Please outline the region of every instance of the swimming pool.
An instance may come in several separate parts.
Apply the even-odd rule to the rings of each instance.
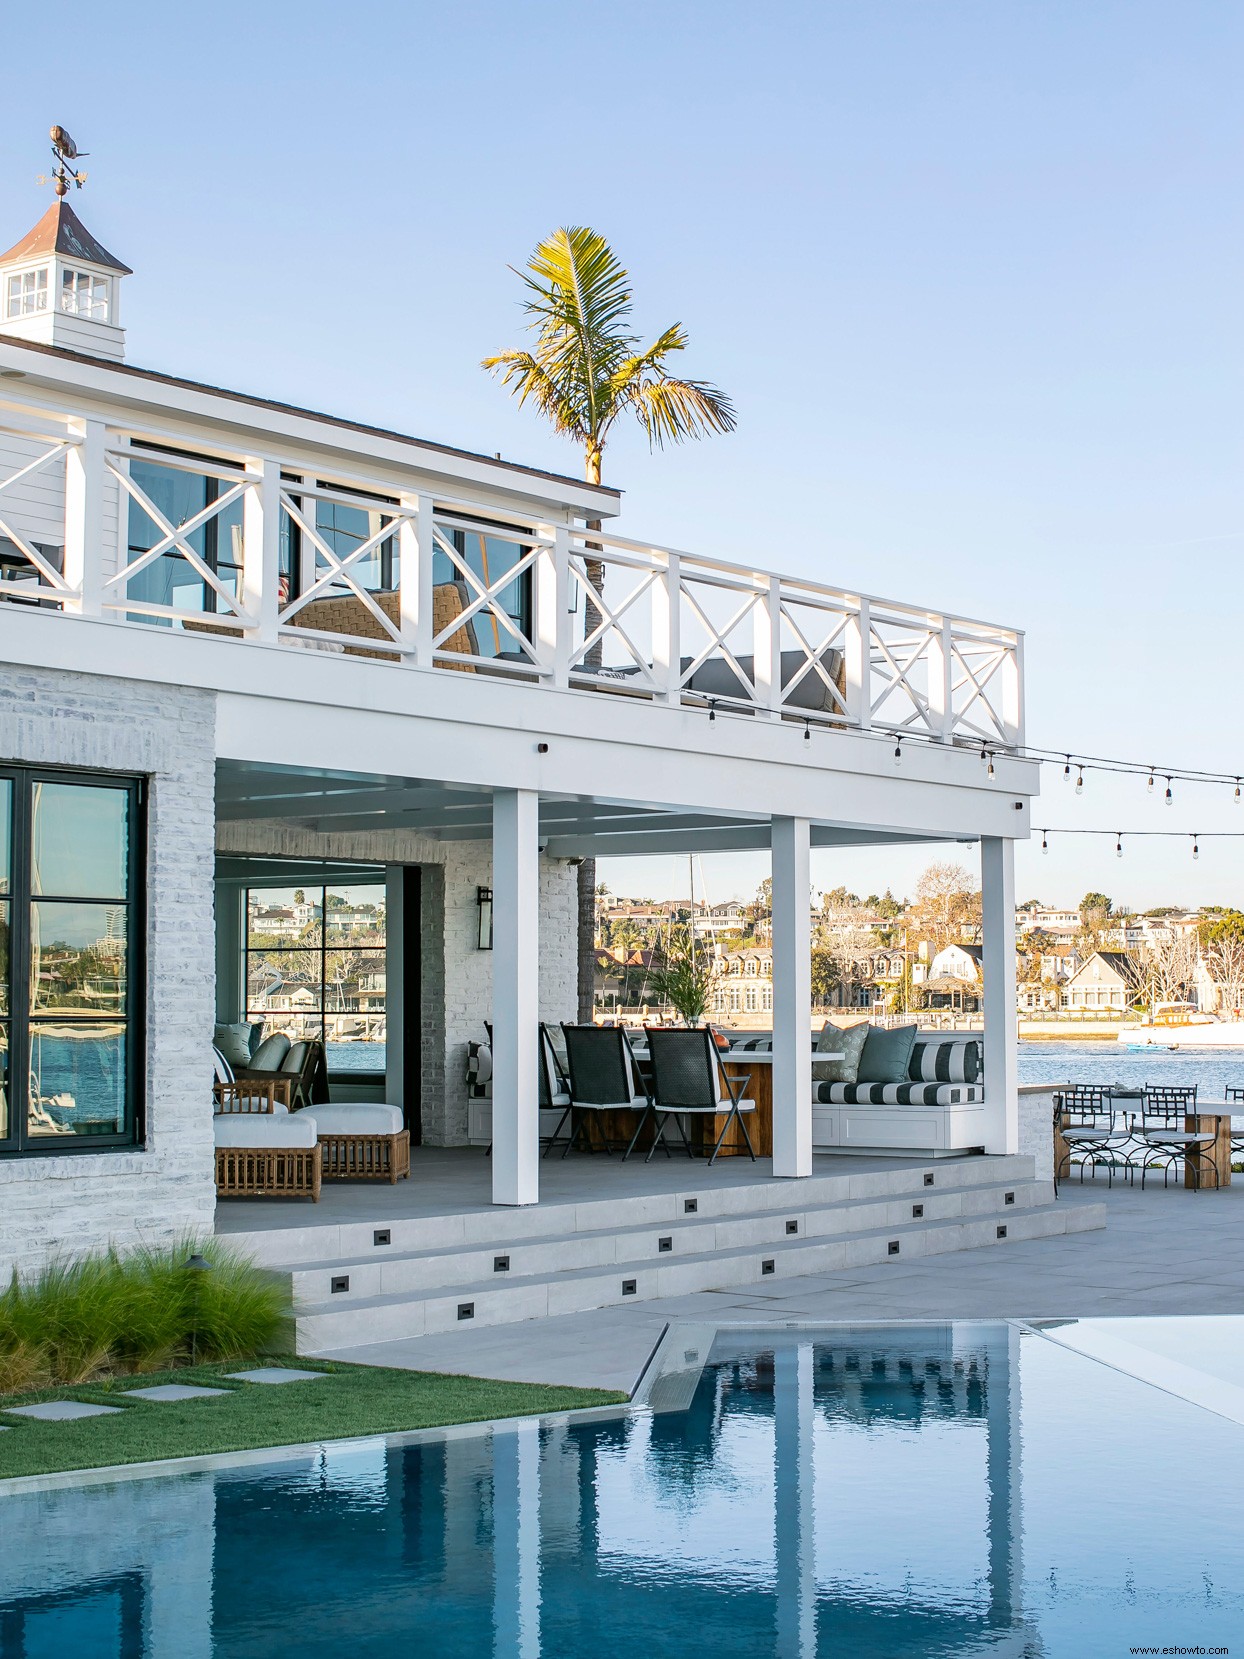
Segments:
[[[990,1323],[826,1327],[816,1331],[719,1329],[704,1355],[672,1331],[662,1350],[681,1410],[642,1410],[592,1422],[549,1421],[426,1436],[403,1444],[374,1439],[157,1478],[110,1479],[0,1494],[0,1654],[17,1659],[238,1659],[481,1655],[657,1659],[674,1656],[1039,1656],[1127,1654],[1129,1647],[1244,1648],[1244,1320],[1085,1321],[1040,1328]]]

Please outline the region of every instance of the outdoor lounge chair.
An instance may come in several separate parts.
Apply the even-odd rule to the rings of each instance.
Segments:
[[[657,1128],[645,1162],[649,1161],[659,1142],[663,1143],[670,1116],[675,1118],[689,1157],[694,1155],[682,1120],[688,1116],[727,1116],[708,1161],[713,1165],[732,1123],[737,1123],[753,1163],[756,1155],[742,1114],[756,1110],[754,1101],[741,1097],[748,1080],[744,1077],[732,1078],[726,1074],[711,1029],[681,1030],[645,1026],[649,1049],[651,1073],[651,1096],[649,1109]],[[643,1126],[642,1119],[631,1144],[632,1148]]]
[[[621,1027],[607,1028],[585,1025],[563,1024],[569,1076],[573,1130],[562,1153],[563,1159],[582,1135],[591,1149],[589,1126],[595,1114],[607,1112],[639,1112],[641,1126],[650,1106],[626,1033]],[[605,1152],[612,1154],[609,1138],[598,1121]],[[623,1157],[628,1157],[639,1132],[638,1127]]]
[[[308,1197],[318,1202],[323,1162],[315,1117],[311,1112],[291,1113],[285,1099],[277,1099],[278,1080],[238,1080],[229,1075],[229,1067],[217,1050],[213,1124],[215,1151],[215,1176],[218,1197]]]

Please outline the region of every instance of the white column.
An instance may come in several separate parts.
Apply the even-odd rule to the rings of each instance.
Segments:
[[[798,1346],[780,1347],[775,1354],[775,1576],[776,1582],[775,1659],[816,1659],[816,1594],[814,1468],[814,1390],[812,1342],[801,1342]]]
[[[1014,841],[997,837],[981,838],[984,1038],[984,1083],[986,1110],[984,1141],[986,1152],[1013,1154],[1018,1151],[1017,1009],[1016,996]]]
[[[497,790],[493,797],[493,1125],[492,1202],[518,1205],[538,1202],[539,1140],[538,1076],[538,793],[528,790]]]
[[[243,545],[242,606],[253,621],[247,636],[270,644],[278,641],[281,487],[279,463],[271,459],[253,458],[247,460],[247,472],[255,479],[243,496]]]
[[[773,1043],[772,1066],[773,1104],[773,1175],[798,1178],[812,1174],[811,1021],[810,825],[808,819],[774,818],[771,823],[773,971]]]
[[[71,433],[80,439],[66,455],[64,579],[80,596],[67,602],[64,609],[91,616],[100,616],[103,579],[103,496],[105,476],[105,423],[94,418],[71,422]],[[123,497],[120,510],[123,524],[127,498]]]
[[[565,526],[539,525],[536,530],[544,544],[533,567],[534,613],[534,639],[540,664],[550,675],[550,683],[560,690],[569,686],[571,644],[571,616],[569,610],[569,531]]]

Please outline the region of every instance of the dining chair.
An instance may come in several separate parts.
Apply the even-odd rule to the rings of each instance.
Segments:
[[[1142,1192],[1152,1154],[1164,1172],[1164,1188],[1175,1165],[1180,1163],[1192,1171],[1194,1189],[1199,1191],[1206,1171],[1213,1170],[1215,1187],[1218,1183],[1218,1174],[1212,1151],[1216,1136],[1215,1131],[1199,1128],[1187,1130],[1185,1120],[1196,1113],[1197,1085],[1178,1087],[1145,1085],[1142,1111],[1138,1129],[1142,1152]]]
[[[670,1117],[675,1119],[689,1156],[694,1156],[683,1122],[688,1116],[726,1117],[709,1159],[710,1167],[717,1157],[732,1123],[738,1124],[752,1162],[757,1158],[742,1114],[755,1111],[755,1103],[741,1094],[748,1081],[746,1077],[729,1078],[710,1029],[675,1030],[646,1027],[651,1069],[649,1114],[657,1127],[646,1162],[661,1143],[668,1149],[665,1133]],[[632,1140],[632,1148],[643,1126],[642,1120]]]

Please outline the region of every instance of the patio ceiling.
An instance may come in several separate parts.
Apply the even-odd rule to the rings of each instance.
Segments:
[[[325,833],[401,829],[448,841],[489,839],[493,829],[491,791],[427,779],[264,765],[227,759],[217,764],[217,815],[220,822],[259,821],[289,823]],[[568,857],[766,849],[770,843],[769,819],[764,812],[740,812],[735,805],[716,813],[692,812],[632,799],[542,794],[540,800],[540,840],[551,856]],[[828,820],[813,822],[810,839],[816,847],[912,843],[940,839],[934,836],[898,833]]]

